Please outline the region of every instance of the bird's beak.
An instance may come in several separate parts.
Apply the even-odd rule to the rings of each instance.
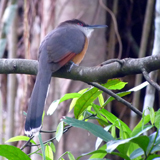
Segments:
[[[86,27],[92,29],[101,28],[105,28],[109,26],[106,25],[89,25]]]

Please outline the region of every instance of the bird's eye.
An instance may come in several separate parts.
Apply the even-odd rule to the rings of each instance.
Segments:
[[[77,23],[78,25],[83,26],[83,24],[81,23]]]

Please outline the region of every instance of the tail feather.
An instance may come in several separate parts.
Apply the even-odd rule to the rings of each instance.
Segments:
[[[50,82],[52,74],[51,70],[47,70],[43,71],[39,71],[37,75],[36,81],[34,86],[30,101],[27,113],[27,116],[25,126],[25,134],[29,136],[35,135],[41,129],[42,117],[44,107],[45,103],[46,96],[48,88],[48,86]]]

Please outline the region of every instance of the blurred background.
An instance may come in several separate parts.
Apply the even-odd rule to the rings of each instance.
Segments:
[[[0,54],[1,58],[9,58],[38,59],[38,50],[40,43],[48,32],[52,30],[61,22],[70,19],[79,19],[88,24],[107,24],[109,28],[95,30],[90,39],[89,47],[83,62],[79,65],[88,66],[95,66],[108,59],[117,58],[121,59],[129,57],[134,58],[144,57],[152,54],[154,38],[155,3],[155,0],[86,0],[4,0],[0,0]],[[25,117],[23,113],[24,110],[26,113],[29,100],[35,80],[35,76],[31,75],[16,74],[5,75],[0,75],[0,144],[2,144],[11,137],[19,135],[24,135],[24,125]],[[59,143],[53,141],[56,146],[56,157],[58,157],[66,151],[71,151],[73,155],[77,157],[81,154],[94,150],[94,148],[96,137],[95,137],[86,131],[76,128],[72,128],[65,134]],[[60,98],[66,93],[76,92],[88,86],[82,82],[65,79],[52,78],[46,103],[45,110],[55,100]],[[138,117],[122,104],[115,101],[107,106],[106,109],[113,113],[129,125],[132,129],[138,121]],[[144,106],[144,100],[147,94],[152,94],[153,98],[152,104],[148,105],[157,109],[160,103],[159,93],[150,88],[149,93],[144,89],[140,92],[136,92],[124,98],[142,111]],[[58,107],[55,113],[51,116],[45,116],[43,124],[43,130],[55,130],[62,116],[73,116],[72,112],[68,113],[70,101],[66,101]],[[121,78],[122,80],[128,82],[128,85],[123,89],[125,91],[145,81],[141,75],[132,75]],[[46,140],[54,136],[51,134],[43,134],[43,140]],[[23,142],[11,144],[21,148]],[[34,155],[31,159],[39,159],[40,155]],[[26,153],[30,152],[31,148],[25,148]],[[159,83],[160,79],[157,78],[158,73],[157,71],[155,78]]]

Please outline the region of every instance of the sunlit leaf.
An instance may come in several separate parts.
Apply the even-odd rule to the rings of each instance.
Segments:
[[[100,91],[96,88],[94,87],[88,90],[79,98],[78,99],[76,102],[74,109],[74,112],[75,118],[78,118],[82,112],[86,109],[87,109],[88,106],[103,92],[101,91]]]
[[[55,145],[51,142],[50,141],[50,146],[53,152],[55,153],[56,151]]]
[[[104,103],[104,99],[102,94],[101,93],[98,97],[99,103],[101,107]]]
[[[155,121],[155,125],[157,129],[160,129],[160,109],[156,112]]]
[[[79,93],[69,93],[65,94],[60,100],[59,103],[60,103],[69,99],[77,98],[81,96],[81,94]]]
[[[15,136],[17,137],[13,137],[6,141],[5,143],[11,142],[22,141],[28,141],[30,138],[26,136]],[[32,142],[30,143],[36,144],[36,143],[33,139],[29,141]]]
[[[46,145],[45,150],[45,152],[46,160],[53,160],[54,159],[53,156],[52,148],[48,145]]]
[[[108,89],[113,90],[119,90],[123,88],[124,88],[124,86],[129,82],[123,82],[119,79],[112,79],[108,80],[106,84],[102,85],[104,86]]]
[[[150,114],[148,115],[150,115],[150,119],[152,124],[153,125],[155,121],[155,113],[153,107],[149,107]]]
[[[56,100],[52,102],[48,109],[47,114],[48,115],[52,115],[57,108],[60,100]]]
[[[59,142],[63,134],[63,127],[64,129],[63,121],[62,121],[58,124],[56,132],[56,140]]]
[[[100,112],[104,117],[118,128],[120,129],[119,123],[120,122],[122,126],[123,130],[123,131],[128,133],[128,135],[131,134],[132,131],[130,129],[124,122],[119,119],[119,122],[117,120],[118,118],[114,115],[108,111],[104,109],[101,109]]]
[[[74,107],[78,99],[79,98],[73,98],[73,99],[70,104],[69,111],[70,112]],[[84,93],[89,89],[87,88],[81,90],[77,93],[81,95]]]

